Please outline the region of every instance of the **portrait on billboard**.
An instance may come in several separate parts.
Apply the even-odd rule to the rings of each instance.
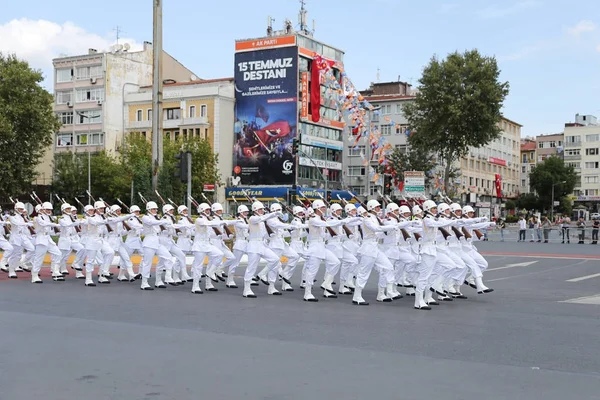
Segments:
[[[292,141],[296,136],[298,112],[298,75],[297,64],[298,56],[296,47],[281,48],[235,53],[235,92],[236,104],[235,108],[234,176],[240,177],[242,185],[290,185],[294,183],[295,165],[292,153]]]

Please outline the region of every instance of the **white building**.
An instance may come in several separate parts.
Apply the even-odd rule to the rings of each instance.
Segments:
[[[571,165],[575,167],[575,171],[580,174],[580,178],[574,190],[575,202],[591,202],[597,205],[600,201],[600,125],[591,124],[592,121],[596,123],[596,118],[592,116],[582,116],[577,115],[582,122],[584,117],[588,122],[587,126],[580,123],[571,123],[565,124],[564,137],[565,154],[564,158],[567,165]]]
[[[118,46],[111,52],[99,52],[94,49],[89,49],[88,54],[57,58],[53,60],[54,70],[54,92],[55,98],[54,109],[63,124],[45,158],[44,162],[38,166],[38,171],[44,180],[43,184],[49,184],[48,178],[52,177],[52,162],[54,154],[67,151],[76,152],[97,152],[103,150],[114,151],[119,149],[122,144],[125,120],[123,112],[124,108],[124,92],[132,87],[152,84],[153,56],[152,43],[145,42],[142,51],[128,52],[129,45]],[[163,78],[179,82],[197,79],[192,72],[164,51],[163,56]]]

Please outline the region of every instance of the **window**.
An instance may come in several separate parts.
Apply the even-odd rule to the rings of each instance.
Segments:
[[[73,144],[73,137],[72,133],[61,133],[57,134],[57,144],[56,142],[57,147],[63,147],[72,146]]]
[[[88,110],[86,111],[78,111],[77,114],[76,121],[75,119],[76,124],[93,124],[100,123],[101,121],[101,114],[100,110]]]
[[[207,105],[201,105],[200,112],[200,117],[207,117]]]
[[[138,109],[136,112],[136,121],[142,121],[143,117],[143,113],[141,109]]]
[[[523,179],[521,181],[521,186],[524,187],[526,186],[526,181],[527,180]]]
[[[386,135],[387,136],[391,135],[391,126],[389,125],[381,125],[380,127],[380,131],[382,135]]]
[[[97,78],[102,77],[103,73],[101,64],[96,66],[77,67],[77,79],[80,80],[92,78]]]
[[[597,148],[590,148],[586,149],[586,155],[599,155],[599,149]]]
[[[193,105],[189,107],[189,113],[188,117],[191,118],[195,118],[196,116],[196,106]]]
[[[401,126],[396,126],[396,134],[406,134],[408,129],[408,125],[399,125]]]
[[[365,167],[361,166],[349,166],[348,169],[348,176],[364,176],[365,174]]]
[[[147,119],[148,121],[152,121],[152,109],[147,109]]]
[[[579,136],[566,136],[565,139],[565,143],[572,143],[570,144],[576,143],[580,143],[581,141],[581,137]]]
[[[57,69],[56,72],[56,82],[58,83],[67,82],[71,82],[73,79],[73,69],[68,68],[70,69]]]
[[[104,88],[100,88],[96,89],[89,88],[85,89],[78,89],[76,95],[76,100],[78,103],[87,102],[95,102],[104,100]]]
[[[73,112],[61,112],[63,113],[58,113],[57,115],[63,125],[72,125],[73,123]]]
[[[408,151],[408,146],[406,145],[396,145],[395,148],[402,154],[406,154]],[[466,164],[466,159],[465,162]]]
[[[585,164],[584,168],[587,169],[598,169],[600,163],[596,161],[597,162],[585,162]]]
[[[402,104],[397,104],[396,107],[396,114],[402,114]]]
[[[77,140],[76,144],[79,146],[90,145],[103,145],[104,143],[104,133],[99,132],[97,133],[90,133],[88,136],[88,133],[81,133],[77,134]]]
[[[599,190],[597,189],[586,189],[585,191],[585,195],[588,196],[597,196],[599,192]]]
[[[523,165],[522,167],[522,171],[520,172],[525,173],[526,173],[526,169],[527,169],[526,165]]]
[[[364,144],[363,146],[349,147],[348,157],[354,157],[361,156],[361,154],[364,154],[365,148]]]
[[[59,104],[67,104],[68,102],[72,103],[72,92],[70,91],[60,91],[56,93],[56,103]]]
[[[580,149],[567,149],[565,153],[566,156],[580,156]]]
[[[590,134],[585,136],[585,141],[588,142],[593,142],[600,141],[600,134]]]
[[[169,120],[176,120],[181,119],[181,109],[179,108],[171,108],[169,109],[165,109],[164,112],[164,119]]]
[[[363,191],[363,187],[361,186],[349,186],[348,189],[349,191],[358,196],[362,195]]]
[[[579,169],[581,165],[581,163],[577,162],[567,162],[566,161],[565,166],[569,167],[573,167],[577,169]]]
[[[600,177],[596,175],[597,176],[585,176],[584,179],[584,183],[589,184],[593,184],[600,183]]]

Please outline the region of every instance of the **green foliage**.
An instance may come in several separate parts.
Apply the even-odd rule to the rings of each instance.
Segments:
[[[516,200],[516,208],[520,210],[525,210],[526,212],[531,211],[537,210],[541,210],[541,203],[539,197],[534,193],[524,193],[519,196]]]
[[[118,198],[127,204],[140,204],[139,192],[148,200],[159,200],[152,189],[151,143],[141,135],[132,134],[127,137],[124,151],[116,156],[105,152],[91,155],[92,196],[100,197],[111,204]],[[163,165],[159,172],[158,181],[158,191],[167,202],[168,197],[179,204],[185,202],[186,186],[174,177],[175,154],[182,150],[192,152],[192,195],[200,200],[204,184],[219,183],[217,161],[208,142],[199,138],[193,138],[173,141],[165,141],[163,145]],[[55,175],[52,187],[53,191],[68,201],[76,196],[84,199],[88,183],[88,168],[87,153],[79,154],[66,153],[57,155],[54,161]],[[132,182],[134,193],[133,199],[131,199]]]
[[[512,200],[507,200],[505,204],[505,207],[507,211],[510,211],[515,209],[516,207],[516,202]]]
[[[505,221],[507,223],[514,223],[518,222],[519,218],[519,216],[515,215],[510,215],[510,214],[506,216]]]
[[[52,109],[53,96],[39,85],[44,79],[40,71],[31,69],[28,63],[18,59],[13,55],[4,55],[0,53],[0,162],[2,166],[0,170],[0,192],[8,195],[23,192],[29,188],[35,176],[35,169],[48,146],[52,143],[54,133],[58,131],[60,124]]]
[[[385,173],[391,169],[395,174],[394,178],[396,178],[398,182],[404,181],[404,171],[425,171],[426,186],[429,182],[429,180],[433,178],[432,170],[434,169],[435,163],[432,159],[429,154],[419,149],[411,149],[408,151],[403,153],[397,147],[386,157],[387,161],[387,166],[379,165],[379,173]]]
[[[501,108],[509,89],[509,84],[499,82],[499,70],[495,58],[482,56],[476,49],[462,53],[456,52],[448,55],[447,59],[441,61],[434,56],[424,70],[419,82],[419,91],[414,102],[408,103],[403,109],[412,131],[409,141],[411,148],[418,149],[429,154],[433,152],[438,154],[441,162],[445,167],[444,180],[446,189],[450,187],[452,163],[466,155],[470,147],[480,147],[496,139],[501,134],[498,125],[501,119]]]
[[[530,173],[530,188],[537,193],[540,199],[542,208],[546,210],[550,210],[552,206],[552,188],[554,185],[554,197],[555,201],[559,200],[573,192],[577,182],[578,176],[573,166],[567,166],[560,157],[552,156],[537,164],[533,167]]]

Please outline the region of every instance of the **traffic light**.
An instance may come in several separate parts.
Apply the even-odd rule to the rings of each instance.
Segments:
[[[298,151],[298,139],[296,138],[295,137],[292,141],[292,155],[296,155]]]
[[[188,169],[187,162],[188,157],[186,152],[182,151],[175,155],[176,162],[175,167],[174,177],[179,178],[181,182],[186,183],[188,179],[187,174]]]
[[[392,191],[392,177],[393,176],[385,174],[387,175],[384,175],[384,195],[386,195],[390,196]]]
[[[331,192],[329,189],[326,194],[327,202],[330,203],[331,203]]]

